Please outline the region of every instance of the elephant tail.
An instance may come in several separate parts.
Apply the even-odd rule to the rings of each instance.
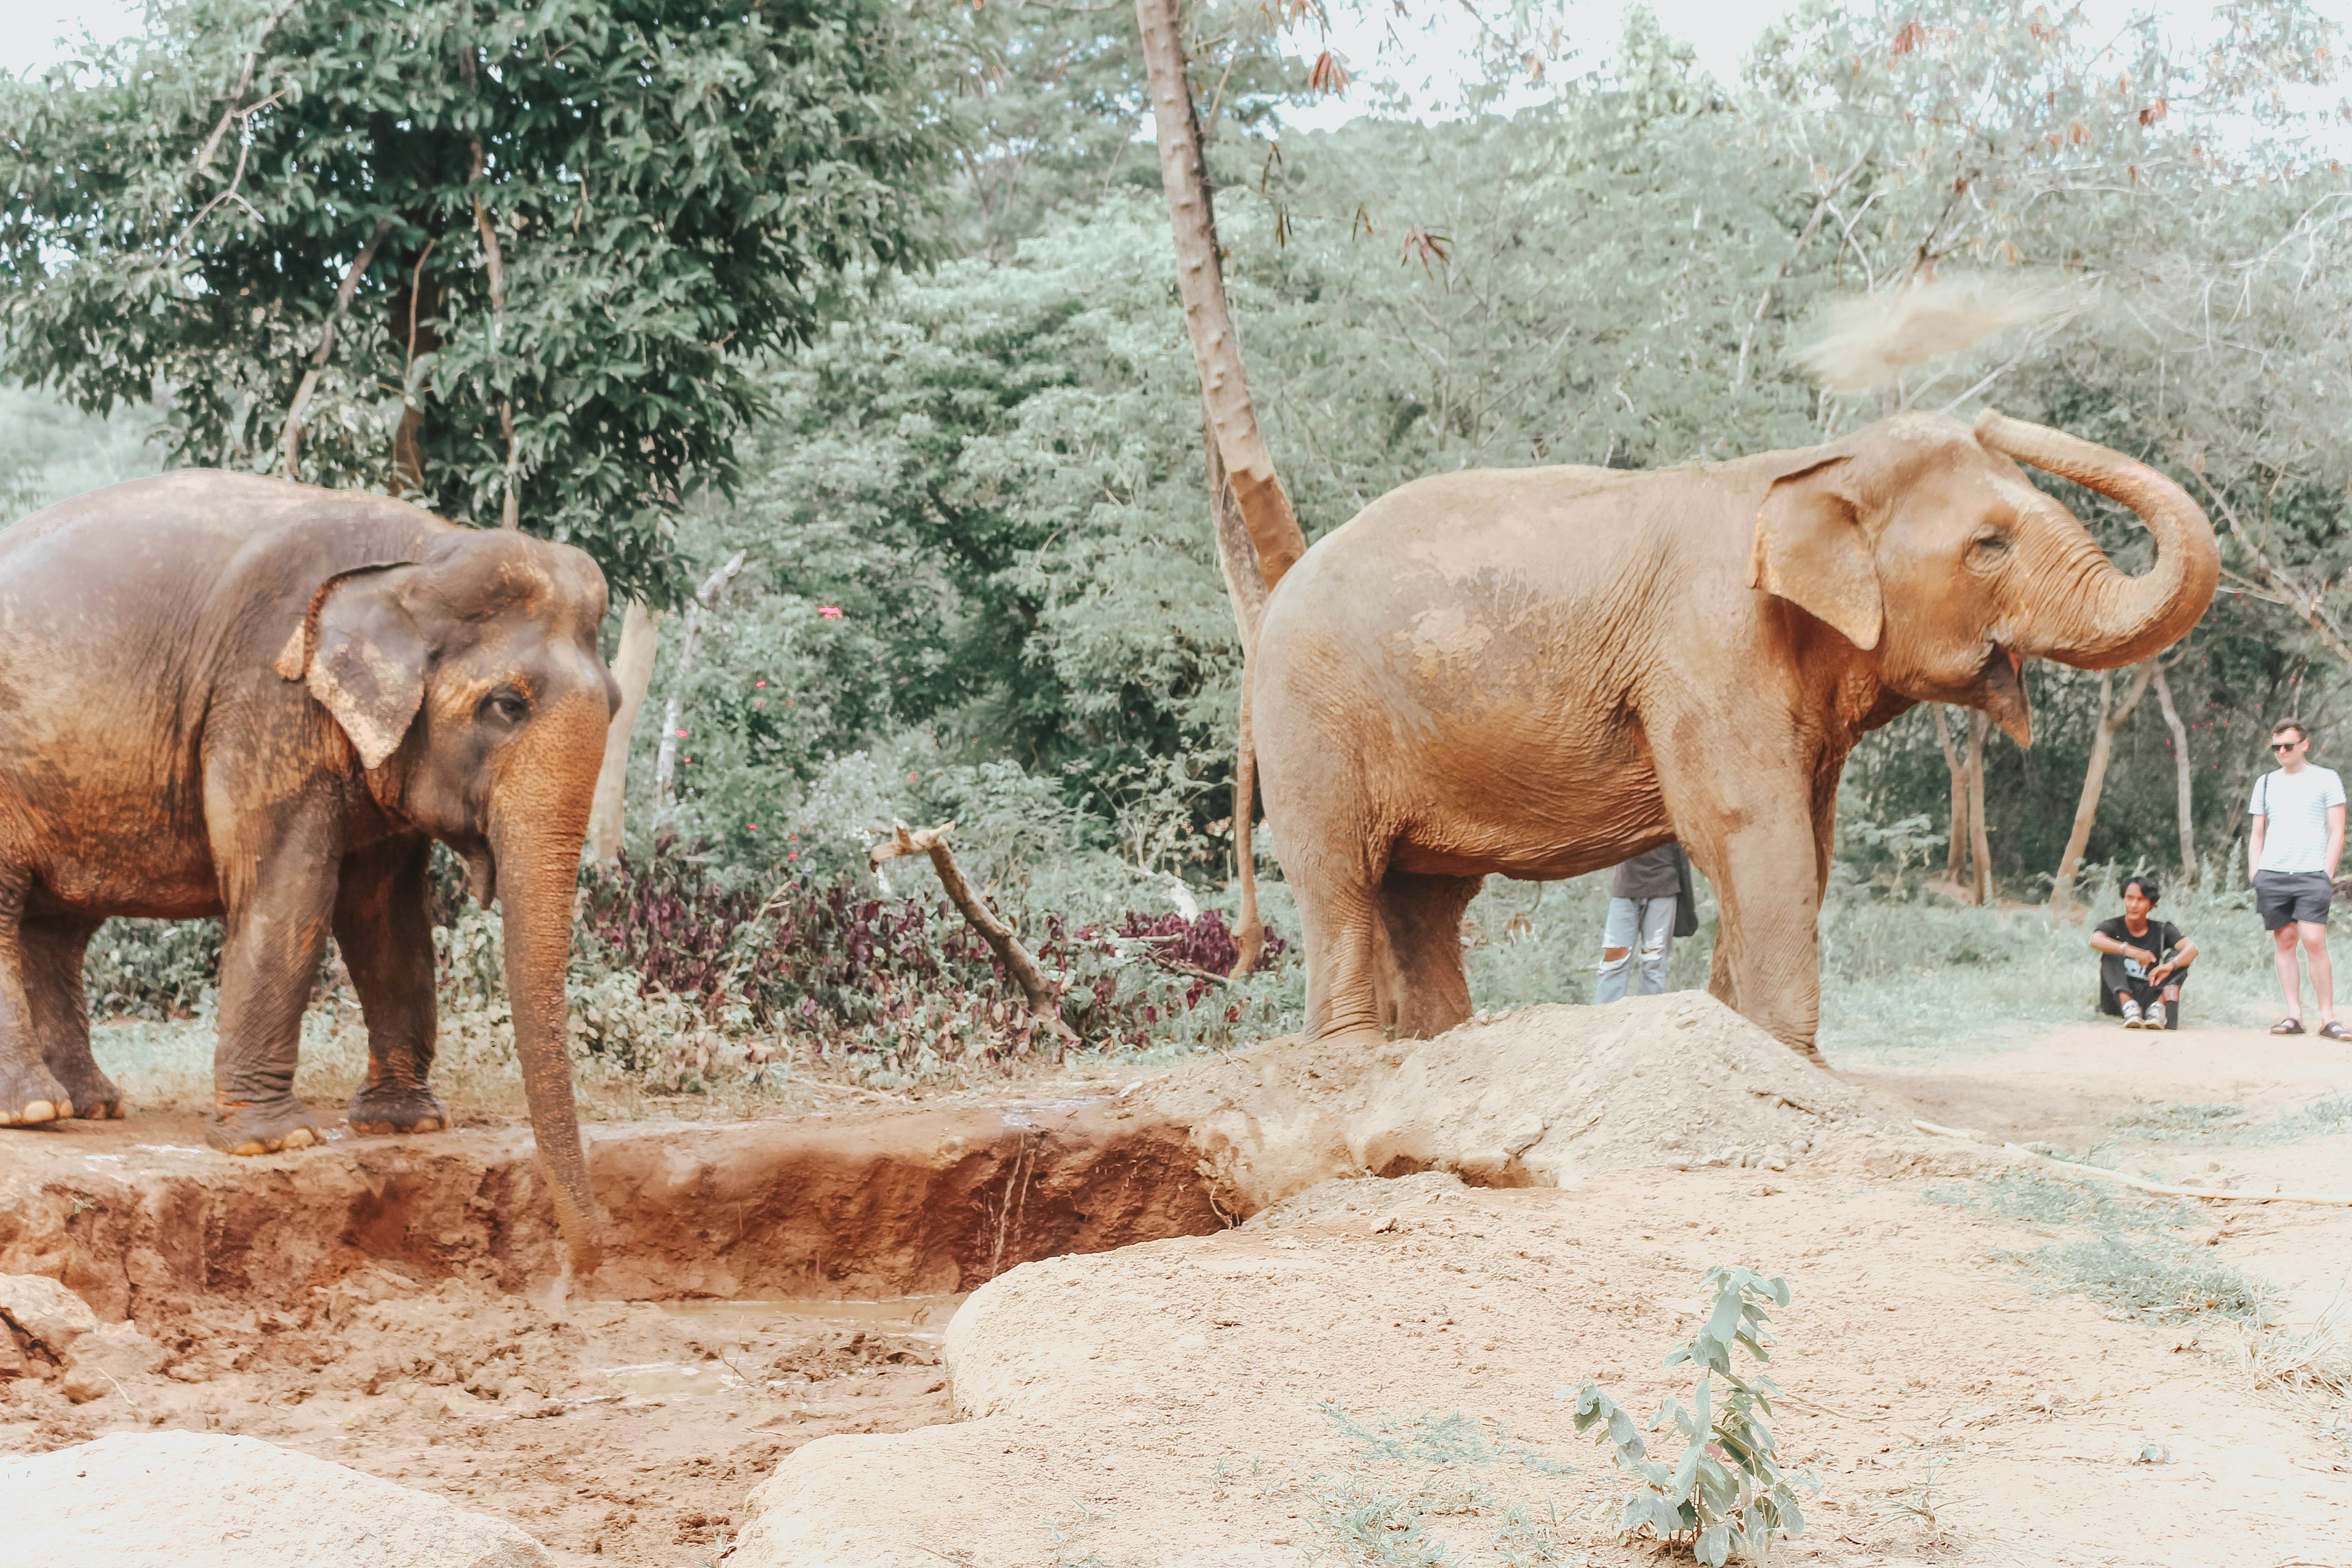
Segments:
[[[1238,978],[1254,971],[1262,956],[1264,929],[1259,916],[1255,872],[1254,816],[1256,775],[1252,715],[1250,668],[1245,655],[1244,661],[1233,820],[1241,896],[1234,931],[1237,955],[1228,977]]]

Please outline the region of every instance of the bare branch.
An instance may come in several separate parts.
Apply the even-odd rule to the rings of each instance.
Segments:
[[[990,946],[1025,996],[1031,1015],[1062,1042],[1076,1042],[1076,1037],[1061,1017],[1056,994],[1016,934],[969,888],[946,843],[955,824],[951,822],[912,831],[902,823],[896,823],[890,836],[869,848],[869,864],[877,868],[891,858],[921,854],[929,858],[949,899]]]

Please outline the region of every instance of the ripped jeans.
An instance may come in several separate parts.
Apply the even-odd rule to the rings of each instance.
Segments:
[[[1678,900],[1674,896],[1640,900],[1611,898],[1603,932],[1604,953],[1592,997],[1595,1005],[1622,999],[1627,994],[1629,972],[1638,958],[1642,974],[1632,994],[1641,996],[1664,993]],[[1620,952],[1622,955],[1610,959],[1611,952]]]

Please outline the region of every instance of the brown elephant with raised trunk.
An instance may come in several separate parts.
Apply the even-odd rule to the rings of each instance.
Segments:
[[[1820,1006],[1817,916],[1830,866],[1838,779],[1856,739],[1923,700],[1974,705],[2030,742],[2022,661],[2037,656],[2095,670],[2142,660],[2183,637],[2210,604],[2219,565],[2210,523],[2179,487],[2135,460],[2060,432],[1988,413],[1970,427],[1940,416],[1896,416],[1823,447],[1648,473],[1568,467],[1459,472],[1401,487],[1315,544],[1270,595],[1252,664],[1250,699],[1266,814],[1305,930],[1311,1035],[1429,1037],[1469,1016],[1459,935],[1462,912],[1488,873],[1545,879],[1580,875],[1677,837],[1714,882],[1722,908],[1711,989],[1788,1044],[1811,1051]],[[2027,479],[2020,460],[2126,504],[2156,536],[2156,563],[2137,578],[2115,569],[2074,516]]]
[[[223,918],[215,1100],[205,1130],[212,1145],[237,1155],[302,1147],[320,1138],[315,1120],[292,1092],[301,1018],[331,931],[365,1015],[371,1060],[347,1117],[362,1131],[433,1131],[449,1120],[425,1081],[436,1047],[435,959],[426,900],[431,842],[446,842],[469,864],[476,897],[500,902],[515,1038],[539,1147],[574,1260],[592,1258],[593,1205],[571,1089],[564,986],[579,852],[616,692],[598,652],[606,584],[585,553],[516,533],[460,528],[396,500],[194,469],[111,487],[50,508],[0,532],[0,1123],[121,1115],[122,1096],[92,1058],[81,972],[86,943],[104,917]]]

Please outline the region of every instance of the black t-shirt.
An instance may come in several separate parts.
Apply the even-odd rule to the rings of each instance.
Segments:
[[[2160,963],[2185,940],[2179,929],[2168,922],[2150,918],[2145,934],[2135,935],[2129,931],[2126,917],[2116,916],[2100,923],[2095,929],[2098,933],[2157,954]],[[2123,957],[2126,973],[2135,979],[2145,979],[2147,967],[2135,959]]]
[[[1621,863],[1615,869],[1611,890],[1612,897],[1643,900],[1678,896],[1682,878],[1679,844],[1670,842]]]

